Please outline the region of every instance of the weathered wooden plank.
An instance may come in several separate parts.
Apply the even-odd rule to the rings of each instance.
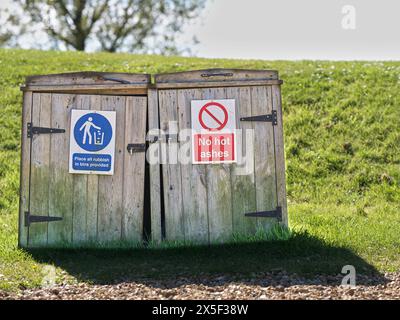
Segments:
[[[167,240],[184,240],[184,220],[183,215],[181,173],[179,164],[177,162],[177,136],[167,142],[167,158],[168,164],[163,165],[163,180],[165,219],[165,236]],[[177,134],[178,129],[177,98],[177,90],[163,90],[159,91],[160,123],[161,129],[165,132],[171,134]]]
[[[191,100],[197,100],[201,99],[201,90],[191,89],[193,90],[178,90],[178,112],[179,122],[181,159],[180,163],[182,178],[182,195],[184,218],[184,228],[185,238],[197,242],[208,242],[208,226],[207,203],[206,172],[206,165],[192,165],[191,154],[192,145],[190,132],[187,130],[191,128]]]
[[[87,241],[87,204],[88,200],[87,198],[88,192],[91,192],[87,188],[87,183],[88,179],[86,174],[73,174],[73,225],[72,240],[74,244],[79,244]],[[74,108],[80,110],[90,110],[90,96],[86,95],[76,95],[75,98]]]
[[[87,175],[87,206],[86,223],[87,241],[92,243],[97,240],[98,213],[98,188],[99,176],[95,174]],[[90,110],[96,111],[100,111],[101,109],[102,96],[96,95],[90,95]]]
[[[145,168],[145,152],[139,152],[131,154],[124,149],[124,169],[123,192],[123,208],[122,231],[122,239],[131,242],[129,243],[142,241],[143,228],[144,190]],[[147,97],[126,97],[125,124],[125,145],[132,143],[134,144],[145,143],[146,127],[147,101]]]
[[[255,174],[256,196],[257,211],[275,210],[277,205],[276,192],[275,161],[274,140],[274,136],[272,123],[268,122],[254,122],[255,136],[255,153],[254,157],[255,161]],[[253,87],[251,92],[252,98],[252,116],[267,114],[272,113],[272,97],[271,86],[261,86],[259,87]],[[271,222],[275,222],[277,220],[273,218],[257,218],[257,227],[266,230],[271,227]]]
[[[210,164],[206,166],[206,170],[208,207],[209,235],[209,240],[211,243],[218,242],[222,242],[231,238],[233,229],[232,204],[231,184],[230,175],[230,164]],[[225,88],[215,88],[213,89],[207,89],[203,90],[203,99],[224,99],[228,96]]]
[[[126,98],[117,96],[102,96],[102,111],[116,111],[116,132],[114,132],[116,139],[116,144],[114,164],[114,174],[111,176],[99,176],[98,211],[98,240],[101,242],[120,241],[122,233],[122,217],[123,207],[122,202],[123,194],[122,190],[123,186],[123,166],[125,145],[124,133],[125,111],[125,106]]]
[[[32,215],[38,215],[49,216],[49,186],[50,144],[50,134],[42,134],[32,136],[31,155],[31,177],[30,192],[31,196],[30,201],[30,211]],[[34,126],[50,127],[51,123],[51,94],[34,94],[33,99],[32,122]],[[28,243],[30,247],[47,246],[48,222],[32,223],[29,228],[29,234]]]
[[[276,165],[277,199],[278,206],[282,207],[282,223],[286,226],[288,226],[288,220],[287,203],[286,192],[285,169],[284,139],[283,130],[283,123],[282,108],[281,93],[280,86],[274,85],[272,88],[272,108],[277,111],[277,119],[278,121],[277,126],[274,126],[274,139],[275,145]]]
[[[237,81],[227,81],[223,82],[219,81],[211,81],[205,82],[201,81],[195,82],[190,81],[186,82],[166,83],[156,83],[156,87],[159,89],[169,89],[173,88],[177,89],[200,88],[217,88],[226,87],[255,86],[274,85],[278,85],[283,82],[280,80],[239,80]]]
[[[69,165],[68,161],[69,147],[70,121],[69,122],[71,108],[74,108],[75,100],[75,96],[69,95],[53,94],[51,102],[52,109],[51,116],[51,127],[65,129],[65,133],[59,134],[50,134],[50,170],[49,193],[49,213],[51,216],[62,217],[61,221],[50,222],[48,225],[48,244],[51,246],[63,246],[63,244],[69,244],[72,242],[73,188],[73,176],[68,173]]]
[[[159,74],[155,75],[155,81],[156,85],[163,83],[171,83],[194,82],[208,83],[209,82],[217,82],[221,84],[225,82],[240,81],[263,80],[267,79],[278,80],[278,72],[274,70],[257,70],[235,69],[224,69],[218,68],[216,69],[211,69],[187,71],[170,73]]]
[[[29,210],[29,190],[30,160],[31,140],[27,136],[27,126],[28,122],[31,122],[32,94],[32,91],[24,93],[23,102],[22,116],[21,127],[21,153],[20,176],[20,193],[19,216],[19,232],[18,243],[20,247],[27,247],[28,243],[28,228],[24,226],[25,220],[24,213]]]
[[[162,239],[161,208],[161,176],[160,163],[161,159],[160,154],[160,142],[158,141],[149,145],[149,152],[153,152],[155,150],[156,153],[151,155],[154,159],[154,163],[149,163],[150,197],[151,223],[151,239],[155,242],[160,242]],[[158,132],[159,128],[158,99],[158,94],[156,89],[150,89],[148,93],[148,126],[150,135],[154,131]]]
[[[114,95],[145,95],[147,92],[147,85],[140,86],[124,85],[29,85],[20,88],[23,91],[27,91],[47,93],[55,93],[78,94],[91,94]]]
[[[77,85],[99,85],[103,84],[112,85],[118,84],[120,82],[118,80],[126,81],[136,85],[141,84],[146,84],[150,82],[150,75],[146,74],[119,73],[101,72],[95,72],[77,72],[56,74],[42,75],[38,75],[27,77],[26,82],[27,84],[38,85],[66,85],[70,84]]]
[[[238,164],[232,164],[231,171],[232,197],[233,232],[240,235],[251,234],[256,231],[256,221],[252,218],[246,217],[244,213],[256,211],[256,195],[254,169],[254,131],[252,122],[241,122],[239,118],[251,116],[251,96],[250,87],[227,88],[227,99],[235,99],[236,109],[236,128],[238,129],[236,137],[237,143],[237,148]]]

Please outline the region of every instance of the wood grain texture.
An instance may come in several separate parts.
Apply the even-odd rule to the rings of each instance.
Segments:
[[[28,229],[25,225],[25,220],[24,213],[29,210],[29,186],[30,164],[30,160],[31,140],[27,136],[27,125],[31,120],[32,96],[32,92],[25,92],[23,99],[22,117],[21,126],[21,152],[20,175],[20,183],[19,224],[18,245],[23,248],[27,247],[28,243]]]
[[[143,226],[143,220],[145,165],[145,152],[139,152],[130,154],[125,147],[124,152],[123,200],[122,236],[122,239],[131,243],[142,242]],[[125,122],[125,145],[132,143],[145,143],[147,104],[147,98],[143,97],[126,97]]]
[[[230,175],[230,164],[211,164],[206,166],[207,195],[208,203],[209,238],[210,243],[215,243],[222,242],[231,238],[233,232],[232,199]],[[227,91],[223,88],[217,88],[213,89],[203,89],[203,99],[225,99],[227,96]]]
[[[30,214],[35,215],[49,216],[49,189],[50,149],[50,134],[43,134],[41,135],[34,135],[32,138],[31,175],[30,196]],[[34,94],[33,97],[32,123],[34,126],[51,127],[51,94]],[[28,244],[30,247],[47,246],[47,234],[48,222],[32,223],[29,228],[29,235]]]
[[[66,244],[75,245],[90,242],[111,243],[122,239],[132,243],[142,240],[144,194],[144,168],[145,164],[144,153],[137,153],[128,156],[125,145],[126,139],[131,143],[144,143],[146,126],[146,97],[119,97],[54,94],[35,94],[33,103],[35,115],[34,125],[66,129],[66,133],[61,134],[35,135],[32,141],[33,147],[32,168],[33,178],[34,190],[31,203],[33,214],[61,216],[64,220],[55,222],[32,224],[29,231],[29,246],[43,246],[48,245],[60,247]],[[114,176],[106,176],[75,174],[68,174],[69,138],[71,109],[116,111],[116,144],[114,170]]]
[[[155,242],[160,242],[162,239],[161,208],[161,176],[160,159],[161,161],[160,152],[160,142],[159,141],[149,144],[148,153],[156,152],[150,156],[154,157],[154,163],[150,163],[149,171],[150,177],[149,176],[150,184],[150,200],[151,222],[151,239]],[[154,89],[150,89],[148,93],[148,127],[150,133],[158,132],[159,128],[159,119],[158,92]]]
[[[114,173],[112,176],[99,176],[98,201],[98,241],[102,243],[117,241],[121,240],[122,230],[123,202],[122,204],[123,194],[123,178],[125,139],[124,140],[125,106],[126,100],[124,97],[112,96],[102,96],[102,111],[116,111],[116,132],[114,133],[116,138],[115,144]]]
[[[288,226],[288,220],[287,203],[286,190],[285,167],[284,141],[283,128],[282,103],[280,86],[274,85],[276,86],[272,86],[272,108],[277,111],[277,116],[278,122],[277,126],[274,126],[274,139],[275,143],[276,163],[276,171],[277,193],[277,200],[278,206],[282,207],[282,221],[283,225]]]
[[[99,176],[95,174],[87,175],[86,206],[86,236],[88,242],[93,243],[98,240],[97,234],[98,230],[98,194],[99,180]],[[101,102],[102,104],[102,96],[98,95],[90,95],[90,110],[94,111],[98,111],[102,109]]]
[[[177,162],[177,137],[176,137],[167,142],[163,142],[166,146],[166,156],[168,163],[162,166],[163,174],[164,205],[165,213],[165,236],[167,240],[185,240],[184,227],[184,222],[182,200],[182,186],[180,165]],[[159,91],[160,125],[161,129],[166,133],[173,134],[177,134],[178,125],[177,102],[177,90],[163,90]]]
[[[255,136],[255,153],[254,157],[255,165],[255,178],[257,211],[275,210],[277,205],[276,192],[275,159],[274,136],[272,123],[268,122],[254,122]],[[261,86],[259,87],[253,87],[251,92],[252,100],[252,116],[272,113],[272,94],[270,86]],[[257,218],[257,227],[266,231],[271,227],[271,223],[277,220],[274,218]]]
[[[114,85],[120,83],[110,79],[119,79],[131,82],[133,84],[146,84],[150,83],[150,75],[146,74],[119,73],[101,72],[92,72],[79,72],[65,73],[45,75],[39,75],[31,76],[26,78],[26,83],[33,85]]]
[[[150,75],[146,74],[114,73],[104,72],[78,72],[71,73],[44,75],[38,75],[27,77],[26,81],[26,85],[21,87],[21,90],[25,91],[55,93],[86,94],[130,95],[145,95],[150,84],[151,80]]]
[[[227,88],[227,99],[235,99],[236,111],[236,128],[238,129],[236,137],[237,143],[237,149],[238,163],[231,166],[232,200],[233,232],[240,235],[249,234],[253,234],[256,230],[256,221],[252,218],[246,217],[245,213],[256,211],[256,194],[254,168],[254,139],[253,122],[241,122],[240,117],[246,117],[251,115],[251,87]]]
[[[87,188],[88,175],[84,174],[73,174],[73,230],[72,234],[73,238],[72,240],[74,244],[78,244],[83,243],[87,241],[87,210],[88,194],[89,190]],[[90,95],[74,95],[74,109],[81,110],[90,110]]]
[[[78,94],[87,94],[110,95],[145,95],[147,92],[147,85],[138,86],[134,85],[118,84],[120,85],[28,85],[24,87],[20,87],[22,91],[30,91],[38,93],[55,93]]]
[[[156,86],[159,89],[179,89],[198,88],[196,89],[203,88],[212,88],[233,87],[237,87],[241,86],[245,87],[252,86],[256,86],[275,85],[283,83],[281,80],[248,80],[244,81],[242,80],[240,81],[224,81],[226,82],[217,81],[201,82],[203,81],[195,82],[191,82],[193,81],[188,82],[174,83],[157,83]]]
[[[51,101],[52,112],[51,117],[51,127],[65,129],[65,133],[55,134],[50,134],[50,169],[49,192],[49,212],[51,216],[62,217],[62,221],[48,222],[48,242],[49,246],[59,246],[72,243],[73,209],[73,176],[68,173],[69,167],[68,159],[69,149],[70,119],[70,112],[74,107],[75,101],[73,95],[67,95],[53,94]]]
[[[172,83],[195,82],[203,83],[214,82],[219,82],[221,85],[225,82],[237,81],[262,80],[269,79],[274,80],[278,80],[278,72],[274,70],[257,70],[235,69],[228,69],[219,68],[215,69],[210,69],[187,71],[171,73],[157,74],[155,76],[155,84],[158,85],[162,83]]]
[[[200,243],[205,243],[209,241],[208,230],[207,199],[206,176],[206,165],[191,165],[191,154],[192,150],[191,137],[188,129],[191,129],[191,100],[200,100],[202,95],[201,90],[195,89],[190,90],[178,90],[178,101],[179,129],[181,133],[180,142],[180,152],[182,153],[181,160],[179,164],[181,169],[182,179],[182,195],[184,218],[184,230],[185,238]]]

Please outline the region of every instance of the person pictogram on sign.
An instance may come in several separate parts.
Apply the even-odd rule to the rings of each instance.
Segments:
[[[98,130],[98,133],[100,133],[101,127],[97,126],[93,123],[93,118],[91,117],[89,117],[87,121],[80,127],[79,131],[80,131],[84,130],[83,139],[82,143],[86,145],[87,137],[89,141],[89,144],[92,144],[93,141],[91,132],[90,131],[92,127]],[[98,139],[96,133],[94,134],[95,138],[95,144],[100,144],[101,140]]]

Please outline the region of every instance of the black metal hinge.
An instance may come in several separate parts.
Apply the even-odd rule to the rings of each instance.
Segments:
[[[146,149],[146,144],[144,143],[140,144],[128,144],[127,147],[127,151],[131,154],[138,152],[144,152]]]
[[[279,205],[275,210],[267,211],[261,211],[257,212],[245,213],[245,216],[250,217],[269,217],[276,218],[279,220],[283,219],[282,218],[282,209]]]
[[[46,222],[59,221],[63,219],[61,217],[43,216],[31,215],[30,212],[26,211],[25,214],[25,226],[28,227],[29,227],[31,223]]]
[[[28,122],[30,123],[27,123],[27,137],[30,138],[35,134],[44,134],[61,133],[65,133],[65,129],[54,128],[40,127],[32,126],[32,123]]]
[[[273,125],[277,125],[277,111],[275,110],[273,110],[271,114],[261,115],[248,117],[244,117],[240,118],[240,121],[253,121],[268,122],[272,122]]]

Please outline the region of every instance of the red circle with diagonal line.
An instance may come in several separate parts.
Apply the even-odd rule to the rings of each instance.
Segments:
[[[206,104],[200,109],[199,116],[199,121],[202,127],[207,130],[212,131],[218,131],[223,129],[226,125],[228,121],[228,113],[225,107],[221,104],[217,102],[210,102]],[[224,119],[220,119],[214,114],[209,109],[210,106],[215,106],[222,110],[224,115]],[[208,114],[213,120],[214,121],[216,126],[212,127],[208,126],[204,123],[203,116],[204,113]]]

